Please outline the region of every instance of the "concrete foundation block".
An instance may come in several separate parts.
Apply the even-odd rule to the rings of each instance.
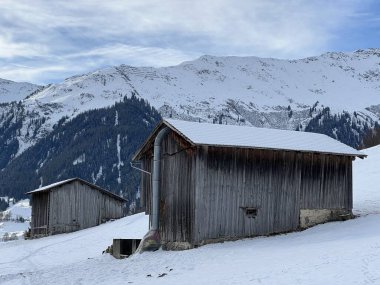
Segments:
[[[300,212],[300,228],[306,228],[311,227],[315,225],[331,221],[340,221],[350,219],[353,217],[352,212],[351,210],[343,209],[301,209]]]
[[[163,243],[162,248],[165,250],[185,250],[193,248],[193,247],[190,243],[186,242],[165,242],[167,243]]]

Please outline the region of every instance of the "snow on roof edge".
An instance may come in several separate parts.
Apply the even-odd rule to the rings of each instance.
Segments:
[[[171,119],[163,119],[160,125],[164,124],[177,132],[192,144],[197,145],[204,145],[220,147],[231,147],[244,148],[261,149],[276,150],[293,151],[306,152],[321,153],[335,155],[355,156],[361,158],[367,157],[366,154],[347,145],[339,141],[324,134],[308,132],[304,132],[289,130],[276,129],[252,127],[248,126],[225,125],[195,122],[191,122]],[[311,148],[283,147],[279,146],[275,147],[266,145],[239,144],[217,143],[207,143],[204,141],[198,141],[191,136],[193,135],[179,125],[182,124],[192,124],[196,127],[197,131],[201,125],[210,127],[213,126],[231,128],[241,128],[245,130],[260,130],[261,133],[265,132],[281,134],[286,134],[292,136],[299,136],[297,137],[305,136],[323,138],[321,140],[335,144],[335,147],[339,145],[346,150],[344,151],[333,150],[331,151],[322,148],[318,149],[318,148],[313,149]]]
[[[127,201],[126,199],[118,195],[100,187],[100,186],[93,184],[83,179],[76,177],[77,178],[72,178],[47,185],[25,193],[26,194],[32,194],[40,192],[43,192],[48,190],[77,180],[102,192],[115,198],[123,201]]]
[[[64,184],[71,182],[75,180],[75,178],[69,178],[71,179],[64,180],[47,185],[44,186],[33,190],[25,193],[26,194],[31,194],[33,193],[45,191],[51,188],[52,188],[63,185]]]

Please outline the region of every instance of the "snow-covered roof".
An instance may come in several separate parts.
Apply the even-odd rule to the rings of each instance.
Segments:
[[[64,180],[51,184],[39,188],[28,192],[25,194],[32,194],[34,193],[48,191],[53,189],[57,187],[71,182],[76,181],[76,180],[81,182],[104,193],[117,199],[124,201],[126,201],[125,199],[113,193],[98,186],[80,178],[72,178],[70,179]]]
[[[202,145],[245,148],[282,150],[306,152],[312,152],[339,155],[356,156],[363,158],[367,155],[326,135],[315,133],[274,129],[252,127],[246,126],[227,125],[204,123],[192,122],[169,119],[165,119],[162,123],[170,128],[182,136],[193,145]],[[136,153],[135,158],[139,155]]]
[[[47,185],[43,187],[41,187],[26,193],[27,194],[32,194],[32,193],[45,191],[52,188],[63,185],[67,183],[71,182],[75,180],[75,178],[71,178],[71,179],[64,180],[54,183]]]

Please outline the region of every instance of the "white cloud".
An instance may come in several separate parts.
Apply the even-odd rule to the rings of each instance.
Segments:
[[[187,54],[178,50],[166,48],[135,46],[122,44],[116,44],[112,45],[107,45],[103,47],[88,50],[79,52],[80,53],[69,54],[64,57],[67,60],[90,60],[88,61],[98,60],[111,65],[116,64],[120,64],[120,62],[127,62],[131,64],[150,66],[155,66],[174,65],[184,61],[192,59],[195,57],[200,56],[200,54],[192,53]]]
[[[74,72],[100,66],[117,64],[152,65],[156,66],[176,64],[201,54],[230,55],[252,55],[268,57],[297,58],[313,55],[328,50],[330,41],[336,37],[336,32],[357,14],[357,9],[365,4],[356,0],[319,1],[297,0],[288,1],[276,0],[234,0],[167,0],[163,1],[151,0],[92,0],[78,0],[74,2],[59,0],[52,1],[34,0],[31,5],[30,0],[1,0],[0,35],[8,35],[0,37],[0,65],[2,58],[8,66],[7,70],[12,70],[12,63],[34,66],[34,77],[28,72],[26,77],[41,81],[44,76],[42,72],[52,66],[60,66]],[[24,63],[21,58],[36,57],[35,61]],[[22,71],[18,70],[15,74],[20,75],[23,81]],[[10,74],[0,71],[0,77]]]
[[[27,81],[42,84],[48,83],[60,74],[62,78],[84,73],[100,67],[116,65],[123,63],[127,63],[131,65],[155,66],[174,65],[184,61],[190,60],[201,55],[195,54],[185,54],[179,51],[172,49],[164,49],[160,48],[135,46],[120,44],[116,44],[60,56],[49,56],[47,59],[41,58],[36,59],[39,63],[35,66],[19,64],[10,64],[0,67],[0,78],[5,78],[16,81]]]
[[[0,78],[4,78],[15,81],[24,82],[31,82],[37,84],[45,84],[48,82],[40,79],[48,78],[52,73],[59,74],[64,73],[68,71],[68,66],[58,65],[50,65],[46,66],[32,67],[23,65],[13,64],[8,65],[0,67]]]
[[[26,57],[32,57],[39,56],[44,53],[47,53],[48,47],[37,44],[33,44],[23,42],[19,42],[11,41],[13,40],[9,37],[5,37],[4,35],[0,35],[0,59],[3,58]]]

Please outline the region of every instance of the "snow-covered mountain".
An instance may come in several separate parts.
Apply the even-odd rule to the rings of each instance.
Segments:
[[[353,121],[367,122],[370,128],[380,117],[380,49],[369,49],[348,53],[327,53],[320,56],[297,60],[266,59],[255,57],[226,57],[204,56],[194,61],[186,62],[176,66],[159,68],[147,67],[133,67],[124,65],[102,69],[83,75],[71,77],[60,83],[47,86],[22,101],[25,117],[22,121],[17,136],[19,144],[18,154],[51,131],[54,124],[65,115],[71,118],[87,110],[111,105],[125,96],[136,95],[148,100],[150,104],[159,110],[163,116],[191,120],[240,124],[288,129],[304,128],[320,111],[327,107],[332,114],[348,113]],[[37,129],[30,121],[40,121]],[[6,113],[6,107],[2,107],[0,115]]]
[[[56,136],[48,137],[64,116],[64,122],[71,121],[79,115],[87,111],[111,106],[127,97],[143,98],[159,111],[162,116],[188,120],[235,124],[243,124],[264,127],[301,130],[325,133],[355,147],[360,145],[363,137],[371,128],[379,127],[378,122],[380,115],[380,99],[378,95],[380,86],[380,49],[369,49],[348,53],[327,53],[320,56],[297,60],[264,59],[256,57],[225,57],[203,56],[195,61],[185,62],[176,66],[159,68],[126,66],[110,67],[66,79],[61,83],[48,85],[43,87],[33,86],[33,91],[21,101],[0,104],[0,172],[12,178],[2,184],[2,189],[8,189],[4,183],[10,186],[16,180],[17,165],[28,165],[34,162],[38,163],[35,176],[45,183],[61,178],[60,173],[75,173],[74,169],[77,165],[67,162],[70,167],[49,175],[43,171],[44,162],[61,165],[55,161],[58,148],[49,149],[48,145],[37,147],[45,151],[33,150],[12,166],[10,163],[43,138],[45,143],[56,140]],[[96,175],[102,169],[105,174],[107,166],[112,170],[110,175],[104,176],[104,185],[113,185],[114,181],[109,181],[113,170],[112,165],[100,164],[90,164],[86,176]],[[63,123],[57,133],[68,135],[77,130],[62,129]],[[79,130],[72,139],[80,138],[84,130]],[[143,140],[141,135],[137,138],[129,138],[129,142]],[[20,193],[26,189],[20,186],[12,192]],[[88,150],[78,149],[78,157]],[[77,146],[85,145],[84,141],[76,141]],[[107,139],[112,140],[119,135],[114,134]],[[129,161],[121,161],[126,169]],[[116,148],[111,155],[118,156]],[[4,194],[15,194],[8,191]],[[35,180],[33,186],[38,186]]]
[[[20,82],[15,82],[8,80],[0,79],[0,103],[5,103],[14,101],[18,101],[23,99],[40,88],[42,87],[34,84],[24,82],[18,83]]]
[[[380,99],[378,95],[380,86],[380,48],[346,53],[327,53],[320,56],[298,60],[265,59],[254,57],[225,57],[203,56],[195,61],[185,62],[177,66],[160,68],[145,67],[139,68],[124,65],[103,69],[87,74],[66,79],[63,83],[52,85],[25,100],[25,104],[34,109],[42,104],[54,104],[57,116],[66,115],[71,116],[88,109],[105,106],[119,99],[121,95],[128,95],[134,92],[146,99],[164,115],[190,119],[200,119],[209,121],[221,114],[230,115],[231,119],[244,118],[248,124],[271,127],[290,127],[296,123],[273,120],[268,115],[282,111],[290,106],[293,114],[307,112],[313,105],[328,106],[334,112],[351,111],[360,111],[373,118],[373,113],[379,113]],[[292,121],[304,121],[298,117]]]

